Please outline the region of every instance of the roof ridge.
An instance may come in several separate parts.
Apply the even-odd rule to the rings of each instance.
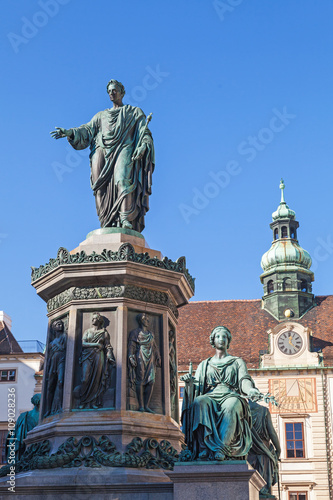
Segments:
[[[204,303],[223,302],[259,302],[262,300],[260,299],[221,299],[219,300],[205,300],[191,301],[190,300],[188,304],[199,303]]]

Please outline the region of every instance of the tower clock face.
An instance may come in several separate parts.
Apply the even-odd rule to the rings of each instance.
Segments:
[[[292,331],[282,332],[278,338],[277,342],[279,350],[284,354],[288,355],[292,355],[296,354],[301,350],[303,343],[301,336],[297,333]]]

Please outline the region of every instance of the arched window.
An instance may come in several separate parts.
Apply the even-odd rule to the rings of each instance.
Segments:
[[[281,229],[281,238],[287,238],[288,236],[288,231],[286,226],[283,226]]]
[[[289,278],[285,278],[283,282],[283,290],[286,291],[290,291],[292,290],[291,279]]]
[[[274,231],[274,240],[277,240],[278,238],[278,228],[275,228]]]
[[[303,279],[302,279],[300,284],[301,290],[302,292],[306,292],[308,291],[307,288],[307,281]]]
[[[296,239],[296,229],[294,227],[290,227],[290,238],[295,239]]]
[[[273,292],[274,290],[274,285],[273,280],[269,280],[267,284],[267,293],[269,294]]]

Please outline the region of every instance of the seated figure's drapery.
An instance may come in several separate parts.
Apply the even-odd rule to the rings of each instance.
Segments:
[[[196,459],[201,452],[206,449],[211,459],[215,453],[219,452],[228,457],[242,457],[247,455],[252,445],[251,430],[251,416],[248,403],[242,392],[242,380],[247,379],[252,380],[248,373],[245,362],[240,358],[229,355],[219,360],[209,358],[199,364],[195,376],[196,381],[193,387],[193,395],[186,393],[183,404],[182,421],[188,447],[192,452],[192,459]]]
[[[253,441],[251,449],[249,453],[248,460],[252,467],[256,469],[266,481],[266,485],[265,492],[270,492],[271,487],[278,482],[278,459],[275,448],[271,442],[271,436],[269,430],[270,427],[272,427],[271,418],[268,408],[265,407],[253,402],[250,402],[250,406],[252,418],[252,437]]]

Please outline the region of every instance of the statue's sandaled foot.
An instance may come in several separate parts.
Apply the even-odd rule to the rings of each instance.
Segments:
[[[132,225],[129,221],[125,220],[122,223],[122,227],[125,228],[132,229],[133,226]]]
[[[140,407],[138,411],[143,412],[145,412],[145,408],[144,407]]]
[[[145,407],[144,410],[146,412],[154,414],[155,412],[148,407]]]
[[[225,459],[225,455],[221,452],[216,452],[214,456],[214,459],[217,461],[223,461]]]
[[[198,458],[199,460],[203,460],[207,459],[209,454],[208,455],[208,450],[203,450],[200,454],[199,452]]]
[[[95,405],[91,405],[91,408],[94,409],[99,409],[99,406],[94,404]]]

